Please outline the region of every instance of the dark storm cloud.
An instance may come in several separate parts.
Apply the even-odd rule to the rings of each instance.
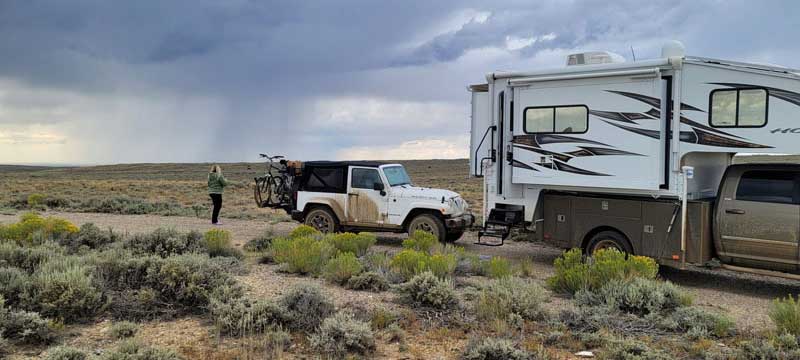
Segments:
[[[467,135],[468,100],[464,85],[481,81],[487,71],[562,65],[564,54],[581,49],[612,50],[629,58],[632,46],[639,58],[656,57],[665,39],[682,39],[690,54],[777,63],[800,68],[800,58],[793,46],[799,23],[796,2],[698,1],[407,1],[249,1],[242,0],[126,1],[22,1],[0,0],[0,131],[22,137],[24,123],[52,126],[46,130],[62,135],[92,161],[163,161],[244,160],[263,149],[303,157],[331,157],[346,147],[384,146],[418,139]]]

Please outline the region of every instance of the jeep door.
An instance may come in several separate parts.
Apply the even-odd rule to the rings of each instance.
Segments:
[[[718,244],[718,252],[722,259],[748,266],[763,267],[778,270],[795,270],[798,263],[798,236],[800,232],[800,200],[798,184],[798,176],[800,172],[773,167],[755,167],[739,166],[729,169],[721,194],[716,213]]]
[[[369,227],[383,227],[386,221],[388,214],[387,210],[388,198],[385,190],[387,187],[377,168],[365,167],[351,167],[350,171],[348,191],[348,201],[346,213],[347,223],[350,225]]]

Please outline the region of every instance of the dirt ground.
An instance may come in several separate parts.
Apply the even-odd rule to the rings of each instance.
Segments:
[[[661,276],[684,287],[694,295],[696,305],[724,312],[733,318],[740,329],[765,330],[771,326],[767,313],[771,301],[777,297],[800,293],[800,282],[740,273],[724,270],[712,270],[697,268],[682,270],[662,268]],[[48,212],[47,215],[62,217],[76,224],[91,222],[101,227],[109,227],[124,233],[148,232],[160,227],[170,227],[182,231],[196,230],[205,231],[213,227],[208,220],[190,217],[143,215],[115,215],[109,214]],[[502,247],[490,247],[475,245],[476,234],[468,233],[456,243],[472,252],[487,256],[500,256],[517,260],[529,258],[533,267],[533,278],[542,281],[553,274],[552,262],[562,251],[542,244],[523,242],[508,242]],[[254,295],[269,296],[279,295],[287,286],[298,282],[318,280],[277,273],[273,267],[264,265],[256,267],[240,280],[249,285]],[[235,245],[240,247],[249,240],[266,231],[271,231],[278,235],[286,234],[297,225],[293,222],[283,222],[273,223],[257,220],[224,219],[223,229],[230,231]],[[391,306],[391,300],[384,297],[392,295],[351,292],[335,286],[325,286],[336,298],[338,306]],[[404,236],[397,234],[380,234],[377,250],[397,251]],[[0,223],[17,222],[17,215],[0,215]]]

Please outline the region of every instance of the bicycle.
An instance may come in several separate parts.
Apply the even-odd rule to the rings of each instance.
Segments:
[[[254,178],[255,182],[254,191],[254,198],[258,207],[277,207],[289,204],[291,199],[290,195],[291,181],[287,167],[287,163],[283,156],[269,156],[265,154],[258,154],[262,158],[266,158],[268,161],[266,175]],[[275,165],[275,160],[279,160],[278,165]],[[277,174],[273,173],[274,170]]]

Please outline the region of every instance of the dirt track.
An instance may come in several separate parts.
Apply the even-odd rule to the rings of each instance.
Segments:
[[[739,328],[766,329],[771,327],[767,312],[773,298],[800,293],[800,282],[732,272],[732,271],[696,269],[685,271],[662,269],[662,276],[685,287],[694,294],[696,304],[725,312],[733,318]],[[61,217],[77,224],[91,222],[101,227],[110,227],[117,231],[128,233],[148,232],[160,227],[171,227],[181,231],[197,230],[204,231],[215,227],[205,219],[186,217],[169,217],[149,215],[121,215],[86,213],[47,213],[51,215]],[[497,255],[515,259],[530,257],[533,263],[535,279],[543,280],[553,273],[552,262],[560,254],[561,250],[535,243],[519,242],[508,242],[503,247],[489,247],[474,245],[475,234],[467,234],[457,243],[470,251],[489,256]],[[231,231],[235,245],[240,246],[250,239],[269,230],[277,235],[286,234],[297,225],[291,222],[283,222],[272,224],[262,221],[225,219],[222,228]],[[380,237],[378,248],[388,250],[400,247],[401,235],[388,234]],[[16,215],[0,215],[0,223],[8,223],[18,220]]]

